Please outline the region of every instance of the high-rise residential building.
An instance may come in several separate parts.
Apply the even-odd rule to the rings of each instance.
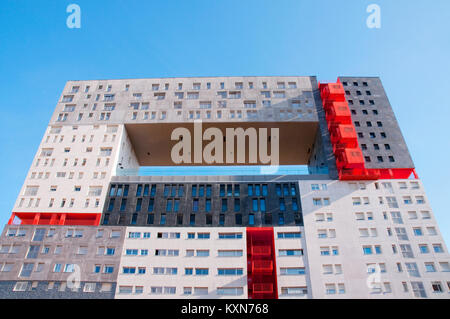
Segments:
[[[318,83],[316,77],[200,77],[80,81],[67,82],[0,239],[0,298],[364,298],[450,298],[450,257],[392,109],[379,77],[340,77],[336,83]]]

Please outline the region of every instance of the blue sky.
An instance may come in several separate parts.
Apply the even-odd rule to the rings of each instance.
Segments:
[[[285,75],[317,75],[321,82],[336,80],[337,76],[380,76],[395,112],[446,242],[450,244],[450,218],[448,205],[450,173],[447,165],[450,154],[449,129],[450,108],[448,95],[450,91],[450,0],[421,1],[401,0],[392,1],[370,0],[321,1],[291,0],[230,0],[224,1],[124,0],[94,1],[90,0],[54,1],[0,0],[0,106],[2,155],[0,159],[0,192],[0,225],[6,222],[66,80],[191,76]],[[74,2],[81,7],[81,29],[68,29],[66,7]],[[381,7],[381,29],[368,29],[366,7],[373,2]]]

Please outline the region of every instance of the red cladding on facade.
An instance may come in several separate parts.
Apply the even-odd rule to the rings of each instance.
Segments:
[[[275,254],[274,233],[273,228],[247,228],[247,244],[248,298],[251,299],[278,299],[277,287],[276,266]]]
[[[23,225],[56,225],[79,226],[97,226],[100,224],[101,214],[89,213],[51,213],[53,212],[45,213],[26,213],[18,212],[12,214],[9,220],[8,225],[18,224]]]
[[[324,109],[326,113],[326,119],[328,126],[329,132],[340,180],[366,180],[389,179],[407,179],[413,174],[415,178],[418,178],[414,168],[403,168],[369,169],[365,168],[365,160],[362,151],[359,146],[356,130],[353,124],[350,110],[347,102],[345,98],[345,92],[341,83],[329,83],[319,84],[320,92]]]

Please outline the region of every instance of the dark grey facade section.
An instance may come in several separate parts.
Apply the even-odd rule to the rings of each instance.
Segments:
[[[346,98],[352,114],[352,119],[358,135],[359,144],[365,158],[365,164],[366,168],[378,169],[385,168],[414,168],[414,164],[411,157],[397,121],[380,79],[377,77],[338,77],[346,92]]]
[[[125,227],[68,226],[38,225],[7,225],[2,232],[0,240],[0,289],[0,295],[6,294],[12,298],[22,298],[24,293],[29,298],[59,298],[72,298],[72,294],[76,294],[81,298],[93,298],[97,296],[104,298],[112,297],[119,270],[120,261],[125,233]],[[69,281],[73,283],[81,283],[81,287],[76,291],[69,291],[72,287]],[[84,288],[86,282],[89,287]]]
[[[297,182],[227,182],[189,182],[155,183],[141,181],[143,182],[114,182],[110,184],[106,200],[101,223],[105,225],[134,226],[196,227],[271,226],[284,226],[303,225],[298,186]]]
[[[318,174],[322,173],[324,168],[327,168],[330,179],[338,179],[338,174],[336,164],[336,160],[333,152],[333,148],[330,140],[330,136],[324,110],[316,77],[311,77],[311,82],[313,89],[313,93],[319,124],[319,128],[308,165],[311,174]]]

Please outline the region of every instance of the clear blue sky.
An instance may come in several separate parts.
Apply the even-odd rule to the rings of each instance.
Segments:
[[[274,75],[317,75],[320,81],[334,81],[339,75],[380,76],[395,112],[446,242],[450,243],[449,185],[450,177],[449,162],[450,76],[450,1],[364,0],[327,1],[285,0],[226,0],[221,1],[193,0],[123,0],[90,0],[54,1],[0,0],[0,134],[2,149],[0,160],[0,225],[5,224],[66,80],[191,76]],[[71,2],[81,6],[81,30],[66,28],[66,8]],[[366,8],[371,2],[381,5],[381,29],[366,28]]]

